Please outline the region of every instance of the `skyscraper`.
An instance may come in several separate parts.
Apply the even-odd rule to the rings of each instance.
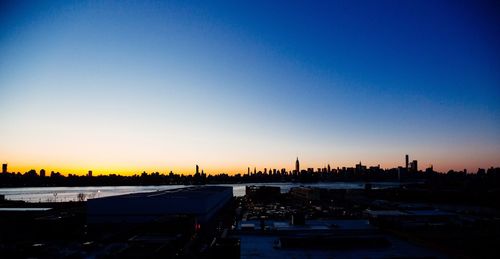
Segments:
[[[295,164],[296,169],[296,172],[299,173],[300,173],[300,164],[298,158],[298,156],[296,160],[296,166]]]
[[[405,167],[408,172],[409,166],[409,156],[407,153],[405,159],[406,157],[406,166]]]
[[[7,173],[7,163],[3,163],[5,164],[2,164],[2,173],[5,173],[3,174]]]
[[[200,174],[199,173],[199,167],[200,166],[196,165],[196,175]]]
[[[410,163],[411,167],[412,168],[410,168],[412,172],[417,172],[418,170],[418,161],[416,160],[414,160]]]

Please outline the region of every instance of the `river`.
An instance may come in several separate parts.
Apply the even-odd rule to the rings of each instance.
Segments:
[[[5,195],[5,200],[19,200],[29,202],[61,202],[76,201],[80,198],[88,199],[120,195],[125,194],[143,192],[149,192],[165,190],[192,186],[190,185],[160,185],[156,186],[99,186],[77,187],[29,187],[7,188],[0,188],[0,195]],[[276,186],[280,187],[282,193],[286,193],[293,187],[306,186],[333,189],[360,189],[364,188],[365,182],[332,182],[310,183],[289,183],[278,182],[274,183],[252,183],[230,184],[217,184],[221,186],[233,186],[233,196],[241,196],[245,195],[245,185],[257,185]],[[399,182],[372,182],[373,188],[386,188],[399,186]]]

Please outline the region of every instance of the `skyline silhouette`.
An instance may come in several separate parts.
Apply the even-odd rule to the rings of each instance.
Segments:
[[[8,163],[2,163],[2,173],[23,174],[32,174],[37,175],[37,171],[39,170],[38,176],[44,177],[49,176],[48,171],[51,171],[50,175],[77,176],[89,176],[87,177],[106,175],[120,175],[131,176],[150,173],[165,175],[174,173],[180,175],[199,175],[200,173],[204,175],[218,175],[225,174],[230,176],[241,175],[270,174],[294,174],[303,172],[316,173],[329,173],[354,170],[364,170],[371,169],[377,171],[405,170],[407,172],[424,172],[428,171],[441,174],[458,172],[466,174],[472,174],[482,172],[486,170],[495,170],[500,167],[490,166],[485,168],[477,167],[477,171],[470,171],[466,168],[459,170],[449,169],[445,171],[436,170],[432,164],[422,167],[418,167],[418,160],[414,160],[410,161],[410,156],[406,153],[403,163],[394,167],[384,167],[379,164],[364,164],[360,161],[353,165],[335,165],[328,163],[318,167],[310,167],[306,166],[301,168],[298,156],[292,166],[284,167],[268,167],[248,166],[245,173],[242,168],[234,171],[208,171],[205,174],[205,169],[196,164],[193,166],[192,170],[184,171],[175,171],[167,169],[148,171],[145,170],[128,173],[127,172],[103,171],[88,170],[83,173],[76,171],[62,171],[42,168],[36,169],[32,168],[23,172],[9,169]]]

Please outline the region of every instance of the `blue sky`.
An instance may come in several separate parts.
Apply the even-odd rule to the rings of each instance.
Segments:
[[[97,172],[133,172],[145,169],[149,170],[190,172],[196,162],[209,172],[246,172],[246,166],[292,168],[295,157],[300,156],[303,166],[318,167],[329,163],[335,166],[350,166],[359,161],[389,167],[401,165],[406,152],[423,167],[432,164],[440,170],[499,166],[500,156],[500,40],[499,5],[493,2],[425,1],[253,1],[249,2],[187,1],[48,1],[24,2],[14,1],[1,3],[0,30],[0,158],[18,170],[41,167],[82,172],[91,169]]]

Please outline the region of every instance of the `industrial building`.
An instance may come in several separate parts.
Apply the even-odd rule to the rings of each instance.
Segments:
[[[198,223],[208,222],[218,211],[232,199],[233,195],[233,191],[232,187],[217,186],[196,186],[191,187],[153,192],[128,194],[126,195],[89,199],[87,205],[87,219],[89,224],[108,223],[142,223],[158,219],[166,216],[179,215],[187,215],[194,216]]]

